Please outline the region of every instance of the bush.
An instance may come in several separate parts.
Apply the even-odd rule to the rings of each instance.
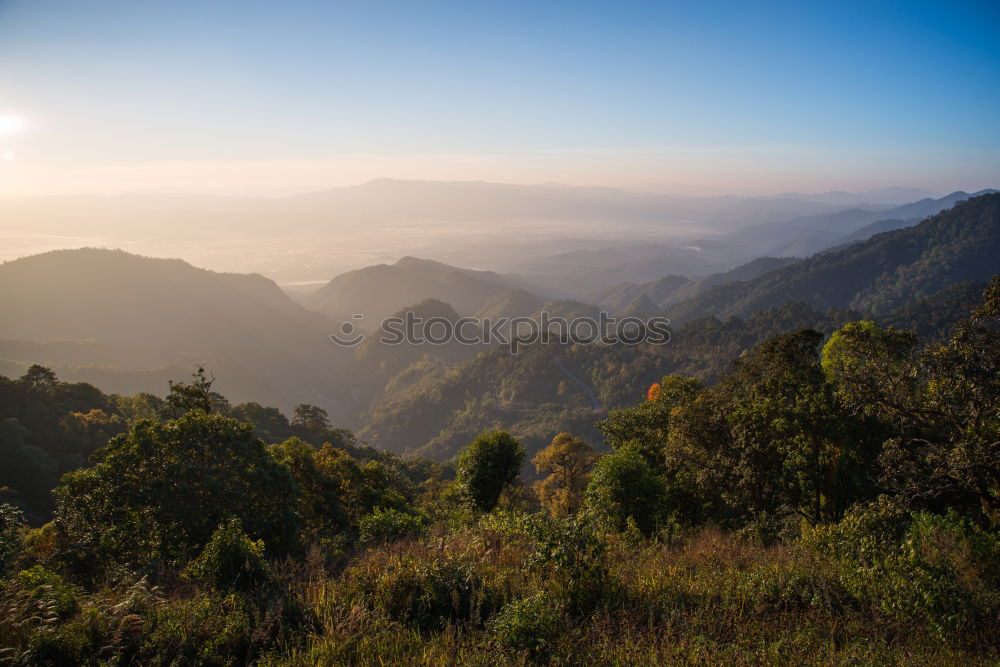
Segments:
[[[529,538],[533,546],[527,563],[535,573],[540,575],[548,592],[554,597],[565,601],[568,613],[580,615],[591,610],[609,593],[611,581],[604,557],[607,544],[593,529],[590,521],[584,516],[556,519],[541,513],[526,516],[503,513],[489,517],[480,525],[508,539],[515,537]]]
[[[159,606],[149,620],[151,630],[143,642],[141,653],[147,663],[164,665],[187,664],[212,665],[237,665],[248,664],[253,656],[255,639],[252,605],[241,596],[233,594],[222,597],[211,594],[203,594],[188,600],[173,600]]]
[[[23,513],[17,508],[9,504],[0,504],[0,577],[4,576],[11,567],[21,550],[25,521]]]
[[[78,599],[82,593],[78,588],[66,583],[60,575],[40,565],[37,565],[16,575],[16,583],[20,590],[37,603],[37,608],[53,614],[60,618],[64,618],[72,614],[78,607]]]
[[[393,620],[410,624],[425,632],[443,629],[450,621],[477,625],[490,616],[498,605],[498,596],[488,589],[483,581],[468,563],[446,557],[436,557],[425,561],[408,555],[393,560],[388,564],[370,561],[347,572],[347,578],[355,588],[353,597],[360,597],[368,601],[370,606],[383,612]]]
[[[585,505],[606,529],[620,532],[626,529],[631,518],[643,535],[650,536],[655,530],[661,518],[666,492],[664,481],[640,452],[630,447],[602,457],[595,467],[592,478],[587,488]]]
[[[360,518],[358,526],[360,540],[364,543],[388,542],[403,538],[420,536],[426,533],[426,525],[422,517],[392,509],[377,508],[372,512]]]
[[[851,510],[840,523],[808,530],[803,541],[818,552],[831,555],[840,566],[840,578],[845,588],[856,598],[873,606],[887,616],[901,622],[924,621],[942,635],[986,621],[996,621],[1000,608],[1000,540],[996,534],[984,531],[955,514],[937,515],[927,512],[909,513],[885,501]]]
[[[547,655],[566,626],[566,620],[560,607],[553,598],[542,591],[530,597],[507,604],[489,623],[489,628],[501,648],[519,653],[526,653],[530,659],[537,660]]]
[[[219,527],[213,534],[208,543],[198,558],[189,564],[185,572],[190,576],[207,583],[217,590],[234,590],[247,592],[270,580],[272,574],[264,557],[265,548],[262,540],[251,540],[242,529],[241,520],[233,518]]]
[[[525,451],[520,442],[505,431],[484,431],[467,447],[462,451],[458,458],[456,477],[458,483],[469,496],[476,508],[487,513],[495,507],[504,489],[516,481],[525,457]]]

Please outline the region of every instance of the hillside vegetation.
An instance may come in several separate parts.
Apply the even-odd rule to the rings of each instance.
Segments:
[[[1000,194],[986,194],[963,202],[912,227],[879,234],[865,241],[817,254],[801,261],[748,280],[716,286],[689,300],[669,307],[667,312],[676,323],[710,314],[722,317],[743,316],[761,309],[780,305],[789,299],[802,301],[818,309],[852,308],[865,313],[883,314],[918,298],[925,297],[958,282],[973,280],[985,281],[997,271],[1000,254]]]

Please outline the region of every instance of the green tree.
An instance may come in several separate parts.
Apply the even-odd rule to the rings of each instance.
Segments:
[[[585,504],[603,526],[611,530],[624,531],[631,520],[645,536],[652,535],[665,509],[666,489],[664,481],[640,451],[629,446],[604,456],[597,463],[586,491]]]
[[[506,431],[485,431],[459,454],[457,469],[456,480],[468,495],[476,508],[484,512],[492,510],[496,505],[503,490],[515,483],[526,454],[522,444]]]
[[[870,323],[851,324],[838,331],[824,350],[824,369],[837,380],[842,399],[856,412],[879,419],[887,435],[881,461],[881,483],[884,490],[905,499],[914,506],[935,509],[958,506],[980,519],[999,520],[997,504],[1000,499],[1000,277],[994,277],[984,294],[982,303],[970,316],[957,323],[950,338],[918,350],[911,333],[879,328]]]
[[[25,520],[23,513],[13,505],[0,502],[0,577],[6,575],[21,549]]]
[[[316,432],[328,431],[331,427],[327,411],[320,407],[308,404],[300,404],[295,407],[294,416],[291,422],[292,426],[294,426]]]
[[[634,407],[612,411],[607,418],[597,423],[598,429],[604,434],[606,443],[614,449],[630,446],[641,452],[654,467],[662,469],[664,465],[664,449],[668,436],[671,418],[681,406],[689,404],[703,388],[699,380],[678,375],[668,375],[662,379],[654,397]]]
[[[169,381],[170,390],[163,407],[163,415],[167,417],[179,417],[192,410],[200,410],[205,413],[213,412],[213,393],[210,388],[214,382],[214,377],[210,378],[206,376],[204,368],[200,367],[192,376],[193,380],[189,383]]]
[[[341,467],[330,465],[327,451],[321,455],[304,441],[294,437],[278,445],[271,446],[270,450],[274,459],[289,469],[300,491],[297,512],[302,521],[303,539],[308,542],[321,542],[347,532],[351,525],[352,504],[361,482],[361,475],[353,461],[348,458]],[[350,471],[344,474],[345,469]]]
[[[160,423],[140,420],[128,433],[115,437],[98,455],[96,465],[67,474],[54,492],[57,502],[56,523],[65,552],[78,558],[92,557],[133,566],[186,561],[201,551],[218,525],[231,518],[239,518],[250,537],[264,540],[271,553],[284,553],[294,547],[299,520],[295,512],[298,490],[288,468],[273,460],[249,424],[195,410],[178,419]]]

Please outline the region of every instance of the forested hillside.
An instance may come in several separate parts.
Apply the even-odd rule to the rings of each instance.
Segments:
[[[633,402],[653,381],[665,374],[678,373],[712,383],[727,369],[729,361],[771,335],[799,328],[810,328],[828,334],[839,326],[860,316],[857,311],[832,309],[824,313],[802,302],[790,302],[740,318],[702,317],[674,329],[668,344],[628,346],[539,344],[525,346],[514,356],[504,347],[483,351],[474,359],[453,366],[442,363],[439,357],[425,356],[390,379],[363,418],[359,437],[377,447],[400,453],[418,453],[440,461],[451,457],[483,426],[508,429],[522,439],[532,453],[562,430],[575,430],[597,443],[601,437],[590,425],[595,417]],[[983,283],[961,283],[876,318],[880,323],[917,330],[924,341],[943,336],[980,296]],[[409,354],[419,354],[422,348],[414,348]]]
[[[850,308],[863,312],[884,314],[913,300],[928,296],[955,283],[970,280],[986,281],[997,271],[1000,254],[1000,194],[987,194],[967,200],[912,227],[879,234],[865,241],[821,253],[750,280],[719,285],[685,302],[670,306],[667,312],[676,323],[711,314],[722,317],[746,315],[757,310],[779,305],[790,299],[799,300],[819,309]]]

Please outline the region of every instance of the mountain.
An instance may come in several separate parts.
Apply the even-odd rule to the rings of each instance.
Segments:
[[[293,302],[275,283],[259,275],[225,274],[196,268],[180,260],[143,257],[118,250],[81,249],[50,252],[0,264],[0,351],[10,366],[53,362],[63,377],[92,382],[106,391],[148,391],[160,394],[167,392],[166,377],[185,380],[191,368],[203,365],[219,377],[218,389],[237,401],[265,401],[289,411],[299,401],[317,404],[336,412],[340,405],[339,375],[351,357],[327,339],[334,326],[330,320]]]
[[[964,199],[992,191],[982,191],[973,195],[957,191],[939,199],[926,198],[896,206],[880,204],[853,204],[849,207],[831,206],[825,211],[790,218],[777,212],[771,220],[756,222],[749,217],[728,231],[716,227],[712,235],[679,237],[639,243],[609,245],[602,248],[584,248],[521,262],[509,269],[536,282],[540,281],[575,298],[585,298],[588,294],[625,283],[647,283],[671,274],[696,278],[729,271],[758,257],[804,257],[836,245],[845,237],[868,225],[884,220],[917,220],[945,209]]]
[[[363,415],[359,437],[373,446],[400,453],[422,455],[441,461],[450,459],[485,427],[506,429],[523,440],[529,454],[548,444],[556,433],[568,430],[597,445],[602,439],[592,424],[609,411],[641,400],[650,384],[673,372],[711,382],[729,368],[730,360],[772,335],[809,327],[828,334],[846,322],[862,318],[859,312],[847,310],[820,311],[804,303],[791,301],[743,317],[701,317],[674,328],[669,343],[662,345],[523,345],[516,355],[501,347],[482,351],[472,359],[450,366],[426,357],[412,364],[386,383],[386,390]],[[880,324],[915,329],[925,340],[941,335],[982,298],[983,283],[966,282],[950,286],[941,291],[875,318]]]
[[[668,275],[658,280],[640,284],[632,283],[625,283],[589,292],[583,297],[588,301],[595,303],[615,313],[623,310],[638,299],[643,299],[655,305],[665,301],[680,288],[692,282],[688,277],[677,275]]]
[[[591,294],[626,283],[638,284],[656,281],[666,275],[699,276],[730,269],[735,255],[728,247],[711,240],[704,240],[697,243],[681,242],[671,245],[660,243],[646,243],[635,246],[582,250],[561,254],[516,266],[514,270],[534,282],[547,285],[576,298],[586,299]]]
[[[627,310],[634,312],[660,312],[670,304],[691,298],[715,285],[735,281],[748,279],[794,262],[799,260],[792,257],[762,257],[725,272],[716,273],[705,277],[692,280],[683,276],[669,275],[658,280],[640,284],[626,283],[588,293],[585,298],[615,312],[623,312]],[[652,310],[637,310],[651,307]]]
[[[670,307],[667,312],[676,323],[707,315],[726,316],[744,316],[755,311],[779,305],[790,299],[800,300],[818,309],[849,307],[865,313],[883,313],[962,281],[985,281],[1000,270],[1000,194],[988,194],[961,201],[949,210],[937,214],[914,226],[878,234],[868,240],[823,252],[749,280],[718,285],[693,298]]]
[[[539,297],[523,289],[512,289],[487,298],[474,316],[481,320],[496,320],[502,318],[528,317],[542,306],[543,302]]]
[[[838,239],[835,242],[831,247],[839,246],[866,240],[879,233],[896,230],[915,225],[921,220],[919,219],[902,220],[898,219],[889,219],[874,222],[859,229],[852,233]]]
[[[817,194],[805,194],[796,192],[784,193],[776,197],[781,198],[792,198],[804,201],[817,202],[834,205],[856,206],[864,204],[875,205],[899,205],[917,200],[931,197],[933,193],[921,188],[894,187],[886,188],[855,193],[840,191],[833,191]]]
[[[993,192],[992,190],[985,190],[972,194],[956,191],[938,199],[927,198],[890,208],[873,209],[867,208],[850,208],[830,213],[806,216],[789,221],[750,226],[726,235],[723,241],[732,245],[749,249],[758,254],[774,256],[808,256],[838,243],[840,239],[867,225],[885,220],[918,220],[942,211],[965,199]]]
[[[670,304],[680,302],[697,295],[716,285],[737,281],[747,280],[798,261],[796,257],[777,257],[763,256],[724,272],[717,273],[691,281],[675,290],[665,299],[658,302],[662,309]]]
[[[404,307],[428,299],[438,299],[448,303],[461,315],[470,315],[482,309],[490,299],[513,289],[522,289],[527,285],[521,279],[492,272],[463,269],[430,260],[405,257],[391,265],[381,264],[340,274],[306,299],[306,305],[338,321],[350,321],[355,314],[364,314],[362,326],[373,331],[381,320]]]

